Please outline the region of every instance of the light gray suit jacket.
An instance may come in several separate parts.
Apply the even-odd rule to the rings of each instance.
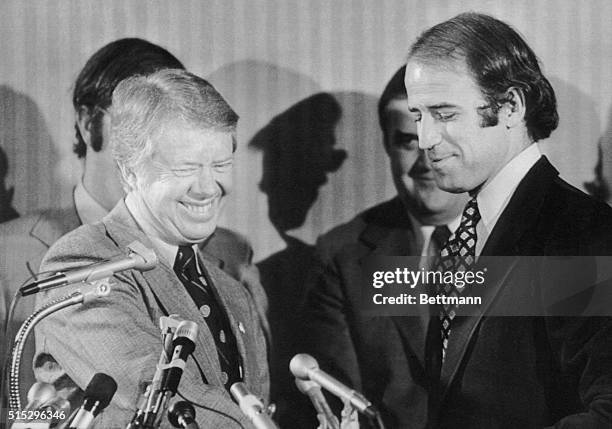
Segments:
[[[50,353],[79,387],[84,388],[95,373],[102,372],[109,374],[117,381],[119,387],[109,408],[96,419],[96,428],[123,428],[132,416],[143,384],[152,379],[161,349],[158,321],[162,315],[177,314],[200,325],[195,350],[185,369],[179,388],[180,393],[193,402],[205,405],[212,410],[197,409],[197,421],[201,428],[252,427],[223,388],[220,366],[214,341],[204,319],[170,266],[160,260],[156,268],[148,272],[127,271],[114,276],[112,290],[109,296],[88,304],[63,310],[42,322],[36,330],[38,351]],[[229,318],[243,363],[245,384],[258,396],[268,399],[269,383],[266,341],[256,301],[261,301],[257,291],[245,287],[206,259],[199,258]],[[55,271],[94,263],[125,253],[128,245],[136,239],[151,249],[152,243],[137,226],[124,204],[120,202],[100,223],[83,226],[65,236],[53,245],[45,257],[41,269]],[[37,305],[71,292],[71,286],[47,292],[39,297]],[[167,422],[161,427],[170,427]]]
[[[5,316],[9,303],[17,290],[27,279],[38,272],[42,259],[53,243],[67,233],[82,225],[74,204],[68,207],[37,212],[0,224],[0,333],[2,333]],[[203,257],[241,282],[250,290],[257,301],[261,321],[267,335],[269,335],[266,316],[268,302],[259,280],[259,274],[256,267],[252,262],[253,254],[251,247],[245,239],[231,230],[218,227],[212,237],[200,246]],[[62,381],[63,369],[49,359],[42,356],[39,362],[33,362],[34,354],[34,341],[30,340],[26,344],[23,354],[20,382],[22,399],[35,381],[56,382],[57,388],[71,388],[70,384]],[[35,297],[28,297],[20,300],[15,312],[11,329],[14,334],[19,327],[35,309]]]

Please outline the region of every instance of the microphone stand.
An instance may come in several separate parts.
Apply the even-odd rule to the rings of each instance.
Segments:
[[[111,289],[109,279],[104,279],[99,281],[92,283],[93,290],[85,292],[78,290],[68,295],[56,299],[47,303],[37,310],[27,318],[21,326],[15,338],[12,354],[10,371],[9,376],[9,406],[11,410],[17,411],[22,409],[19,387],[20,369],[23,350],[26,340],[36,324],[46,317],[64,308],[83,303],[88,297],[93,299],[109,295]]]
[[[341,418],[340,429],[359,429],[359,414],[357,409],[348,401],[343,401],[344,407],[341,413]],[[380,412],[376,412],[375,417],[368,418],[369,426],[376,429],[385,429],[385,427],[381,417]]]

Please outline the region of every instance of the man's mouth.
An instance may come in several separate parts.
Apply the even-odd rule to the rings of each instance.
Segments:
[[[198,215],[205,214],[209,212],[212,206],[216,199],[214,198],[203,202],[193,203],[188,203],[183,201],[179,202],[191,213]]]
[[[454,157],[453,153],[448,155],[441,155],[443,156],[438,155],[430,156],[430,158],[429,158],[433,168],[438,168],[442,165],[447,161]]]

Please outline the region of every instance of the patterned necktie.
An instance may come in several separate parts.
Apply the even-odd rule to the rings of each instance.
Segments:
[[[455,272],[468,270],[474,264],[476,256],[475,253],[477,237],[476,226],[480,218],[476,197],[473,197],[467,204],[463,212],[459,227],[442,248],[436,270],[439,271],[450,271]],[[451,323],[456,314],[456,306],[451,304],[440,305],[439,317],[441,325],[441,331],[443,360],[445,356],[451,328]],[[445,283],[439,286],[438,294],[450,297],[458,297],[462,292],[463,288],[456,287],[454,283]]]
[[[174,271],[183,284],[203,316],[215,341],[222,373],[221,377],[225,387],[228,391],[232,384],[242,380],[242,370],[235,337],[231,329],[227,315],[219,303],[211,287],[197,269],[195,252],[191,246],[179,246],[178,252],[174,265]]]
[[[436,253],[438,256],[436,259],[436,263],[432,266],[436,266],[438,263],[439,255],[441,251],[451,235],[450,230],[447,225],[440,225],[436,226],[431,236],[431,240],[434,244],[437,251]]]

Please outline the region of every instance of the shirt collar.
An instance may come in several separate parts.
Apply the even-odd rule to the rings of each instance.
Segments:
[[[98,203],[92,195],[85,188],[82,181],[79,181],[75,188],[73,193],[76,211],[80,219],[83,224],[90,224],[98,221],[108,214],[108,210]]]
[[[156,252],[171,269],[174,265],[179,246],[170,244],[155,236],[147,235],[156,251]],[[142,230],[139,212],[136,205],[129,194],[125,198],[125,204],[128,210],[139,226]],[[198,245],[193,243],[192,247],[196,255],[198,255]],[[196,264],[199,266],[198,258],[196,258]]]
[[[408,213],[416,239],[416,248],[421,250],[421,254],[426,254],[426,251],[429,245],[433,232],[437,225],[427,225],[423,224],[414,216],[408,210]],[[461,219],[461,214],[450,221],[447,225],[452,235],[452,233],[459,227]]]
[[[505,208],[516,188],[527,173],[540,158],[542,154],[537,143],[533,143],[526,148],[505,165],[493,179],[486,186],[482,188],[477,197],[478,207],[483,224],[490,233],[499,217]]]

